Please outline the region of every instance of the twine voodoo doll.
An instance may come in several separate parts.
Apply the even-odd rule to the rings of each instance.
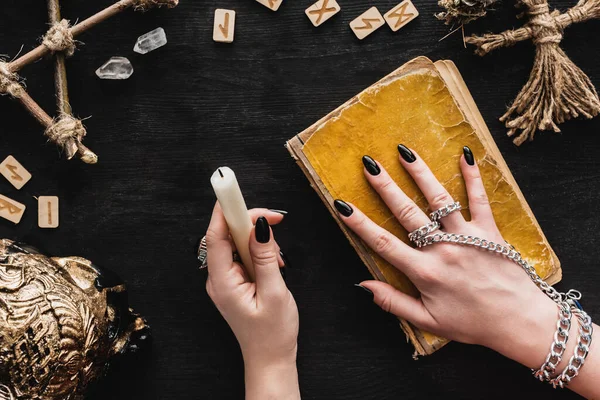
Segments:
[[[514,137],[514,143],[520,145],[527,140],[533,140],[536,130],[550,130],[561,132],[557,125],[569,119],[581,116],[591,119],[600,113],[600,101],[595,88],[588,76],[572,62],[560,47],[564,29],[572,24],[600,17],[600,0],[581,0],[572,8],[562,14],[556,10],[551,12],[547,0],[523,0],[518,4],[526,8],[524,13],[530,19],[523,27],[498,34],[488,34],[481,36],[471,36],[466,39],[467,43],[477,46],[476,53],[482,56],[500,47],[509,47],[520,41],[531,39],[536,46],[534,65],[528,81],[507,111],[500,119],[508,129],[508,136]]]

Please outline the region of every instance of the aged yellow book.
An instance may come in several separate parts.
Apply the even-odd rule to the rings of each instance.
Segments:
[[[535,266],[539,274],[552,285],[561,279],[560,264],[499,151],[455,65],[450,61],[439,61],[434,63],[423,56],[409,62],[342,105],[290,140],[287,147],[375,279],[387,282],[406,293],[418,296],[418,291],[405,276],[371,250],[341,222],[332,204],[338,198],[352,202],[377,223],[408,243],[407,234],[363,176],[362,156],[368,154],[380,162],[404,191],[425,211],[429,213],[427,203],[411,178],[403,169],[398,160],[397,145],[402,143],[416,150],[455,199],[464,205],[463,215],[469,220],[467,195],[459,167],[459,159],[464,145],[470,146],[476,156],[497,223],[504,238],[518,249],[526,260]],[[445,344],[447,340],[420,330],[405,321],[401,321],[402,328],[414,346],[416,355],[431,354]]]

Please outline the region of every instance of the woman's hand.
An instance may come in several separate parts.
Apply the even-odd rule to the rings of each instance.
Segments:
[[[372,221],[359,210],[337,199],[335,205],[343,221],[373,249],[409,277],[421,293],[421,298],[413,298],[382,282],[366,281],[359,285],[373,292],[375,302],[385,310],[409,321],[420,328],[447,338],[465,343],[487,346],[531,368],[539,368],[546,358],[552,342],[558,316],[558,306],[536,286],[522,268],[504,257],[476,248],[447,243],[439,243],[420,249],[412,248]],[[502,244],[504,241],[495,223],[478,167],[470,150],[465,148],[460,163],[468,194],[471,221],[466,221],[460,212],[454,212],[441,220],[445,232],[470,235]],[[380,164],[367,156],[363,158],[365,176],[406,230],[410,232],[430,222],[429,218],[396,184]],[[413,178],[427,200],[432,211],[455,202],[452,197],[438,181],[422,159],[414,152],[400,144],[400,162]],[[562,371],[573,352],[577,335],[574,317],[569,346],[557,371]],[[586,363],[581,375],[596,372]],[[578,380],[585,381],[581,376],[572,383],[574,389]],[[597,390],[584,393],[600,396]]]
[[[273,238],[270,224],[277,224],[283,219],[283,215],[264,209],[255,209],[250,211],[251,218],[256,225],[250,239],[250,250],[256,274],[256,282],[250,282],[241,265],[233,260],[233,246],[222,210],[217,203],[214,209],[210,225],[206,234],[207,244],[207,259],[209,275],[206,286],[209,295],[233,331],[240,345],[244,359],[246,382],[246,399],[293,399],[300,398],[297,378],[296,361],[299,320],[297,307],[293,297],[287,288],[280,272],[281,259],[278,246]]]

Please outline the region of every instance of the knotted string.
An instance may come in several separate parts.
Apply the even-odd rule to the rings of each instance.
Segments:
[[[554,43],[558,44],[562,41],[563,37],[562,29],[554,18],[560,14],[556,11],[551,14],[547,3],[532,5],[527,13],[530,17],[529,23],[533,30],[533,40],[534,44]]]
[[[17,98],[22,94],[23,88],[19,82],[18,75],[10,70],[8,63],[0,60],[0,94],[7,94],[15,98]]]
[[[476,53],[482,56],[497,48],[511,46],[520,41],[531,39],[536,46],[536,54],[533,67],[528,81],[507,111],[500,119],[508,129],[508,136],[515,136],[514,143],[519,145],[528,140],[533,140],[536,130],[551,130],[561,132],[557,125],[569,119],[579,117],[592,118],[600,113],[600,100],[595,88],[587,75],[571,61],[559,45],[563,38],[564,29],[574,23],[600,17],[600,0],[583,0],[563,15],[556,11],[550,12],[549,6],[546,0],[523,0],[522,4],[527,8],[526,14],[530,19],[524,27],[499,34],[487,34],[480,37],[476,36],[468,37],[466,42],[477,46]]]
[[[45,134],[49,139],[64,150],[68,159],[72,159],[78,152],[83,162],[90,164],[95,164],[98,160],[97,156],[83,145],[82,141],[86,134],[86,130],[81,121],[67,114],[61,114],[61,116],[57,119],[46,129]]]
[[[67,57],[71,57],[74,53],[76,48],[76,44],[71,31],[69,21],[65,19],[54,24],[43,37],[42,44],[52,52],[63,52]]]

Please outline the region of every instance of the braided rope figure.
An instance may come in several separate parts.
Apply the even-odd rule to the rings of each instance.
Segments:
[[[600,17],[600,0],[581,0],[565,13],[550,10],[547,0],[523,0],[518,4],[527,8],[523,14],[529,17],[529,21],[521,28],[514,30],[508,30],[499,34],[486,34],[482,36],[473,36],[466,38],[466,42],[477,47],[476,54],[483,56],[499,47],[508,47],[525,40],[532,40],[536,47],[536,53],[533,67],[529,79],[506,112],[500,119],[508,129],[508,137],[514,137],[513,142],[517,145],[533,140],[536,130],[560,132],[558,125],[567,120],[581,116],[590,119],[600,114],[600,102],[596,89],[587,75],[572,62],[560,46],[564,29],[571,25]]]

